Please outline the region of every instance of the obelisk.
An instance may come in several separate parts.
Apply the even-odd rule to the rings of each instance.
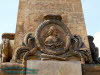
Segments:
[[[75,35],[79,35],[81,36],[84,43],[87,48],[89,48],[89,46],[87,36],[86,27],[84,22],[84,18],[82,9],[81,0],[19,0],[19,5],[18,16],[16,28],[15,44],[15,50],[18,46],[22,45],[22,42],[24,37],[26,33],[31,32],[35,32],[39,24],[43,22],[43,18],[44,16],[49,14],[60,15],[62,16],[62,20],[67,26],[70,29],[71,33],[71,34]]]

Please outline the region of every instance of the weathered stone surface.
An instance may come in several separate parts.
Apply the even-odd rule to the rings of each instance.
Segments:
[[[2,61],[2,51],[1,53],[2,49],[2,44],[0,44],[0,64]]]
[[[15,36],[15,33],[3,33],[2,35],[2,39],[5,39],[6,38],[10,40],[14,40]]]
[[[43,22],[43,18],[44,16],[49,14],[60,15],[62,16],[62,20],[68,27],[73,35],[80,35],[82,38],[83,42],[84,42],[86,47],[89,48],[89,46],[88,42],[86,29],[84,21],[84,19],[82,11],[81,1],[79,0],[20,0],[18,16],[17,26],[15,38],[15,48],[16,48],[22,44],[23,39],[26,33],[27,34],[29,32],[35,32],[39,24],[41,24]]]
[[[24,69],[22,64],[14,63],[0,63],[0,75],[26,75],[22,72],[25,71],[21,69]]]
[[[100,75],[100,65],[98,64],[89,64],[87,65],[83,65],[83,69],[82,72],[83,70],[83,75]]]
[[[27,62],[27,69],[31,69],[36,70],[38,71],[35,73],[38,73],[33,75],[82,75],[81,64],[80,62],[76,61],[35,61],[31,60],[33,61],[29,60]],[[31,74],[27,74],[25,75],[29,75]]]

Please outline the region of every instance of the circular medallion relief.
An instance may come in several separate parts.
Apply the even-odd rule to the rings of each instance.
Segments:
[[[68,28],[66,27],[65,26],[63,23],[57,20],[48,20],[44,21],[41,25],[40,24],[36,32],[36,40],[37,44],[41,49],[41,51],[47,54],[54,55],[58,55],[63,54],[68,51],[69,46],[70,42],[70,32]]]

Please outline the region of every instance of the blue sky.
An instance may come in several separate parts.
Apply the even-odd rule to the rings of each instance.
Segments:
[[[100,0],[82,0],[82,4],[84,13],[85,21],[88,33],[89,34],[93,35],[97,32],[100,32]]]
[[[18,0],[0,0],[0,37],[1,35],[1,34],[7,32],[12,32],[10,33],[15,32],[17,18],[18,6]],[[85,21],[87,29],[87,31],[89,35],[93,35],[94,37],[94,34],[97,39],[98,35],[100,38],[100,0],[82,0],[82,4],[84,13]],[[100,41],[98,37],[98,41],[96,38],[95,41],[96,39],[96,43],[98,43],[99,48],[100,46]],[[99,40],[99,44],[98,42]]]
[[[6,32],[15,32],[16,22],[17,18],[18,4],[18,0],[0,0],[0,34]]]

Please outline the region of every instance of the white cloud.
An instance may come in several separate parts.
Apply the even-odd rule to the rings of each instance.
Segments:
[[[100,32],[96,32],[94,35],[94,41],[95,45],[99,48],[99,57],[100,55]]]

